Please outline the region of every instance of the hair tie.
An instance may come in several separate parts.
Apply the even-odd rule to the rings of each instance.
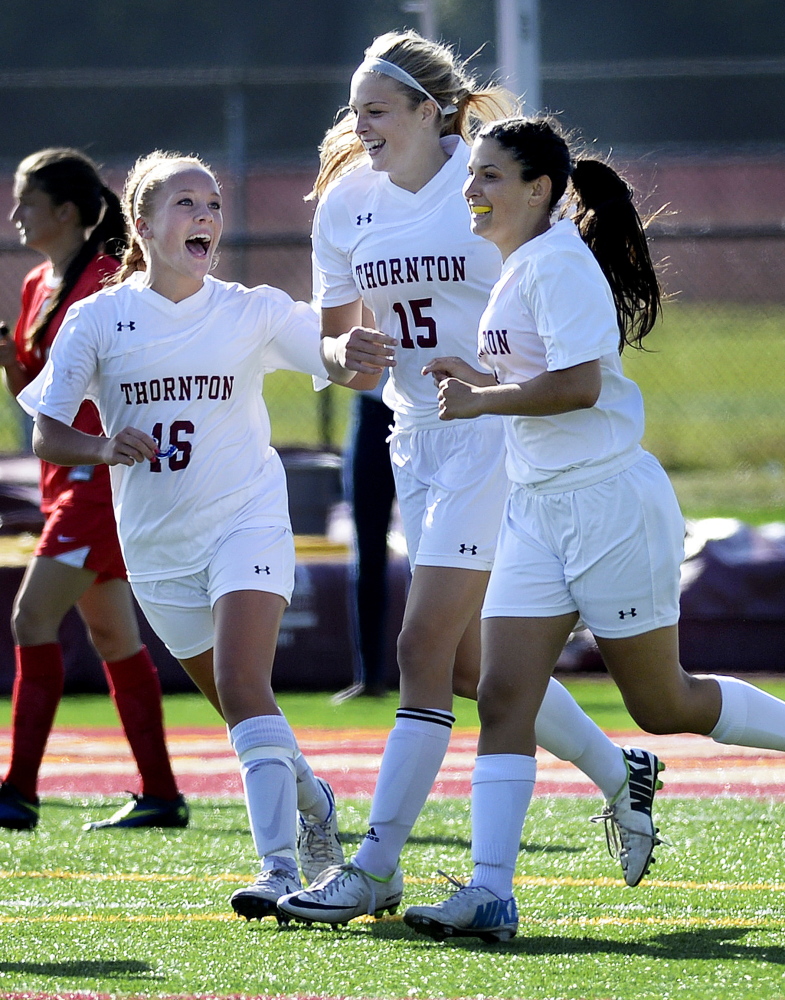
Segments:
[[[436,104],[443,116],[456,113],[459,109],[453,104],[442,107],[438,101],[411,75],[405,70],[396,64],[380,58],[366,58],[355,71],[355,75],[360,72],[376,72],[390,77],[421,93]]]

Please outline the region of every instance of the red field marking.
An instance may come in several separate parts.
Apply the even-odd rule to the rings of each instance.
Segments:
[[[657,753],[667,765],[663,795],[701,797],[724,795],[785,797],[785,755],[778,752],[721,746],[704,737],[690,736],[647,737],[640,734],[613,734],[617,743],[635,742]],[[127,742],[118,729],[90,730],[69,729],[53,732],[41,772],[40,791],[45,795],[77,794],[119,795],[139,784]],[[366,797],[372,794],[387,731],[378,730],[328,730],[308,729],[297,732],[299,744],[318,774],[328,780],[340,797]],[[222,728],[196,730],[170,729],[167,740],[182,792],[191,797],[242,797],[237,763]],[[459,730],[454,733],[445,762],[437,779],[433,794],[445,797],[468,797],[477,737],[475,730]],[[588,778],[571,765],[539,750],[536,795],[597,796],[597,791]],[[10,734],[0,732],[0,758],[9,756]]]
[[[0,1000],[116,1000],[116,994],[98,993],[81,991],[68,993],[59,992],[55,994],[31,992],[17,993],[0,993]],[[220,995],[211,994],[212,1000],[282,1000],[281,995],[254,995],[242,994]],[[180,994],[172,995],[156,994],[157,1000],[204,1000],[204,994]],[[345,998],[292,994],[285,1000],[345,1000]],[[145,995],[124,995],[123,1000],[150,1000],[149,994]]]

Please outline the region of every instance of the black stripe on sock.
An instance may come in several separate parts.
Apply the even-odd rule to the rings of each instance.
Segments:
[[[441,725],[451,729],[455,721],[455,716],[448,712],[437,712],[432,710],[415,708],[401,707],[396,712],[396,719],[405,718]]]

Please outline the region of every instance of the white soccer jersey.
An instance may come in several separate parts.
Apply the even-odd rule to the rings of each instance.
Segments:
[[[522,383],[546,371],[562,370],[593,360],[600,360],[603,387],[594,407],[550,416],[513,416],[504,418],[508,449],[507,472],[512,481],[543,492],[557,492],[595,483],[628,466],[643,453],[639,444],[644,430],[643,400],[636,384],[624,376],[618,350],[619,334],[612,292],[597,262],[572,221],[564,219],[508,256],[480,322],[478,354],[481,362],[495,373],[499,383]]]
[[[146,286],[144,273],[136,273],[129,281],[91,296],[69,309],[44,372],[19,397],[26,408],[70,424],[84,396],[95,399],[108,437],[131,425],[157,438],[163,457],[156,461],[111,468],[114,505],[126,563],[132,580],[167,579],[203,570],[227,529],[247,516],[267,525],[289,525],[285,479],[281,463],[270,444],[270,420],[262,397],[263,373],[279,368],[327,377],[320,359],[318,317],[312,308],[269,286],[249,288],[208,277],[199,292],[176,304]]]
[[[471,233],[469,210],[461,191],[467,176],[469,147],[455,135],[441,140],[451,158],[422,189],[414,193],[394,185],[387,174],[363,165],[332,184],[319,204],[313,225],[314,300],[321,307],[345,306],[361,297],[374,314],[377,328],[399,340],[395,366],[385,390],[385,401],[395,412],[397,429],[406,430],[439,426],[437,392],[432,378],[421,374],[422,367],[437,356],[457,356],[476,365],[475,339],[479,319],[502,262],[495,245]]]

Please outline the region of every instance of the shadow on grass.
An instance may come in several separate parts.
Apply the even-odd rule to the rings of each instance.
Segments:
[[[141,978],[148,979],[161,977],[153,975],[153,968],[146,963],[134,961],[73,960],[60,962],[0,962],[0,973],[22,973],[28,975],[38,975],[50,977],[65,977],[76,978],[83,982],[86,977],[98,979]]]
[[[785,946],[746,945],[740,939],[759,928],[730,928],[692,929],[670,933],[664,933],[628,941],[619,941],[587,936],[580,938],[557,936],[520,936],[502,944],[486,944],[473,938],[458,938],[439,943],[417,934],[398,921],[381,921],[367,926],[367,931],[371,936],[383,939],[407,939],[424,947],[458,948],[471,951],[485,952],[492,948],[492,953],[535,957],[553,955],[580,957],[590,955],[624,956],[679,961],[700,960],[735,961],[739,960],[785,966]]]
[[[407,841],[407,846],[417,845],[427,847],[439,846],[446,847],[459,847],[469,850],[471,846],[471,839],[454,835],[440,836],[433,835],[429,836],[410,836]],[[522,853],[539,854],[577,854],[585,852],[586,848],[582,846],[575,847],[562,844],[553,844],[521,843],[519,848]],[[340,831],[340,839],[342,844],[359,844],[365,837],[365,832],[359,833]]]

